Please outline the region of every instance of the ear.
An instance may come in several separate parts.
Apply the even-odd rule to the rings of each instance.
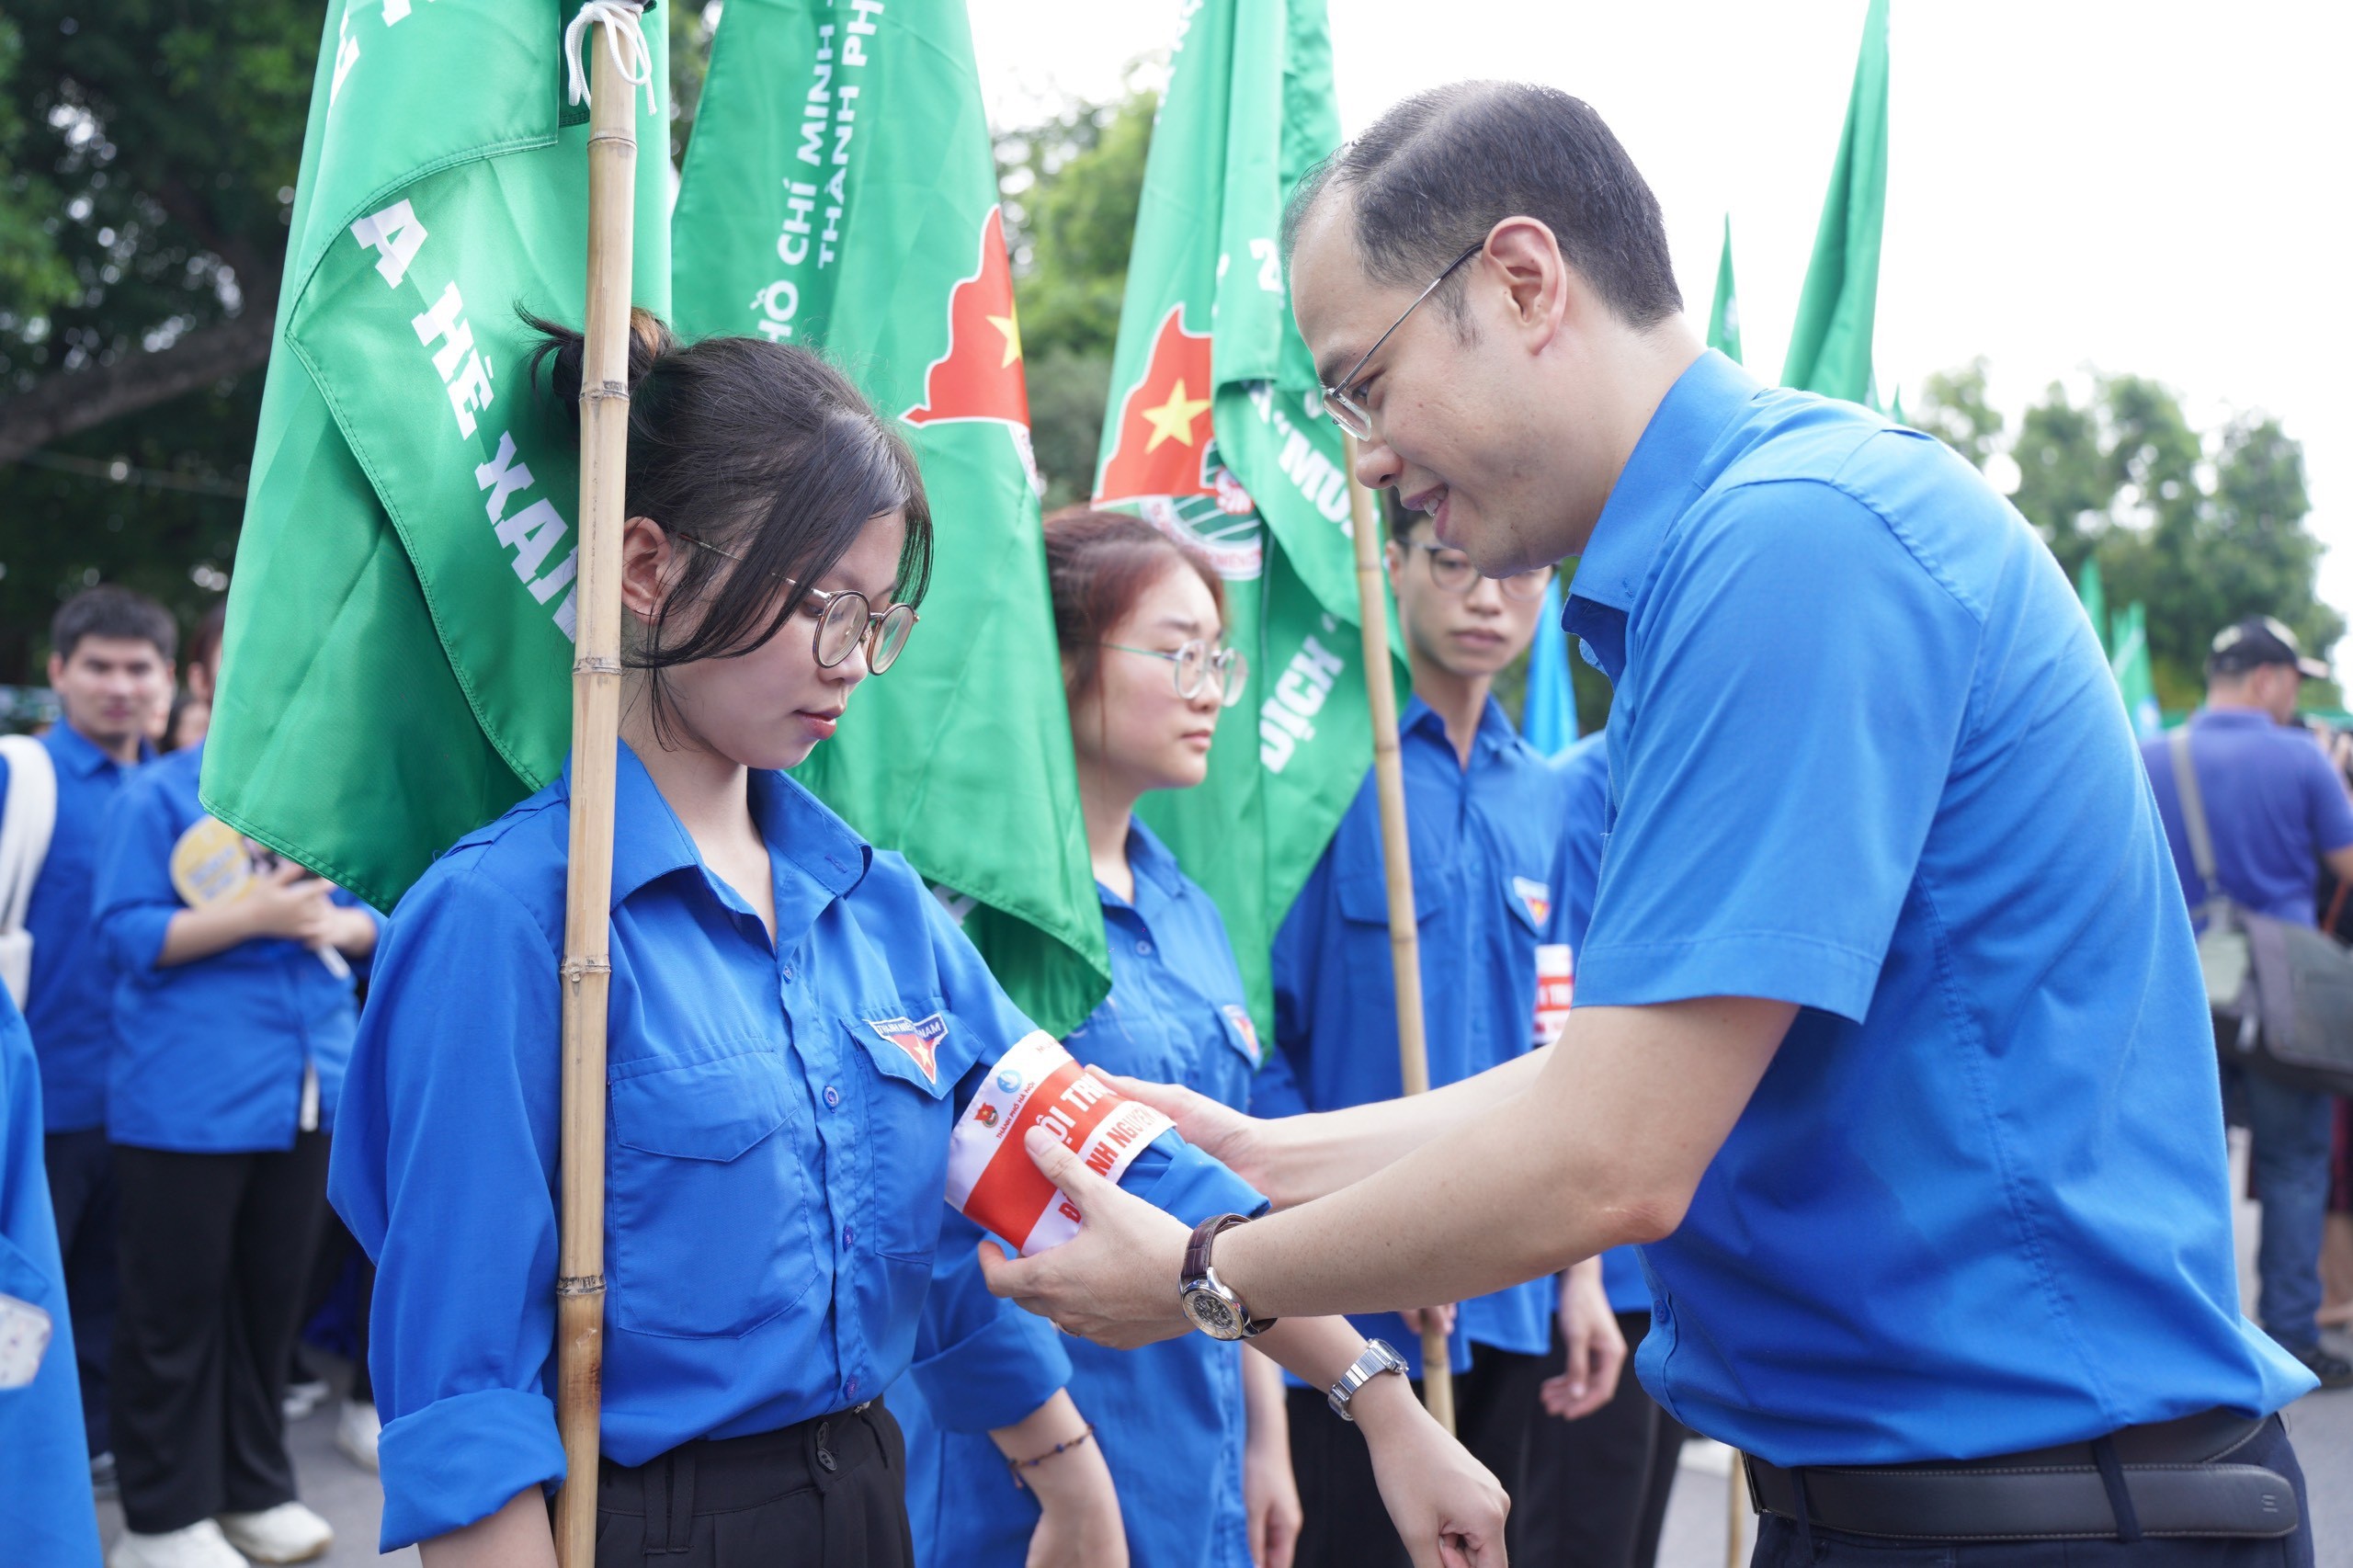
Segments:
[[[1392,595],[1402,596],[1402,585],[1407,556],[1406,548],[1393,538],[1384,543],[1383,555],[1388,580]]]
[[[650,624],[658,619],[670,585],[674,581],[676,552],[682,548],[659,524],[644,517],[630,517],[625,523],[621,549],[621,588],[624,609],[641,622]]]
[[[1573,297],[1580,282],[1566,264],[1552,229],[1533,217],[1517,216],[1505,219],[1491,231],[1484,253],[1470,264],[1501,285],[1506,327],[1525,338],[1531,349],[1540,349],[1557,333],[1575,304]]]
[[[52,690],[62,685],[63,676],[66,666],[64,659],[53,652],[48,658],[46,669],[48,682]]]

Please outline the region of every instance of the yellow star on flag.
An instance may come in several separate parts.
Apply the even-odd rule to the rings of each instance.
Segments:
[[[1148,454],[1167,439],[1174,438],[1189,447],[1194,444],[1191,431],[1193,421],[1211,406],[1211,399],[1188,399],[1185,381],[1180,378],[1174,382],[1168,401],[1157,408],[1145,409],[1142,413],[1154,431],[1144,449]]]
[[[998,329],[1006,340],[1001,368],[1009,367],[1020,360],[1022,357],[1017,317],[1012,312],[1002,316],[991,315],[984,318],[993,325]]]

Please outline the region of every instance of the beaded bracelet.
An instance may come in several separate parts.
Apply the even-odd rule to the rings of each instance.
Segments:
[[[1067,1451],[1082,1447],[1093,1437],[1096,1428],[1089,1422],[1076,1437],[1056,1444],[1050,1449],[1033,1458],[1023,1460],[1006,1460],[1017,1490],[1027,1490],[1021,1472],[1035,1468]]]

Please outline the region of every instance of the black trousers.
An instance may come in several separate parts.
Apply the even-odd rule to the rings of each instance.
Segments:
[[[266,1510],[296,1496],[280,1405],[323,1211],[329,1142],[325,1133],[308,1132],[286,1152],[223,1154],[175,1153],[118,1145],[121,1300],[113,1365],[114,1438],[126,1524],[140,1534],[176,1530],[220,1513]]]
[[[1524,1494],[1516,1494],[1510,1520],[1510,1560],[1531,1568],[1653,1568],[1687,1429],[1659,1407],[1635,1378],[1630,1358],[1651,1326],[1649,1312],[1618,1313],[1618,1323],[1628,1343],[1630,1358],[1610,1403],[1577,1421],[1563,1421],[1535,1407]],[[1565,1366],[1565,1346],[1556,1324],[1544,1376],[1557,1376]]]
[[[1410,1568],[1411,1557],[1392,1525],[1378,1489],[1368,1449],[1359,1431],[1333,1415],[1322,1389],[1292,1389],[1288,1392],[1291,1453],[1304,1516],[1295,1568]],[[1458,1436],[1472,1455],[1493,1471],[1517,1504],[1523,1491],[1530,1413],[1537,1409],[1545,1359],[1474,1345],[1471,1369],[1453,1380]]]
[[[354,1346],[349,1399],[357,1403],[372,1404],[374,1396],[369,1362],[372,1295],[376,1270],[357,1241],[331,1207],[323,1209],[322,1226],[298,1327],[292,1372],[310,1377],[303,1365],[301,1332],[334,1296],[347,1268],[357,1275],[353,1322]]]
[[[103,1127],[45,1135],[43,1155],[61,1249],[89,1454],[95,1456],[109,1447],[108,1369],[119,1296],[116,1264],[117,1191],[111,1152]]]
[[[900,1426],[880,1403],[746,1437],[691,1441],[633,1469],[600,1463],[595,1568],[913,1568],[914,1555],[905,1503],[905,1454]]]
[[[2308,1494],[2301,1468],[2280,1421],[2274,1419],[2261,1436],[2230,1456],[2233,1461],[2266,1466],[2293,1483],[2303,1517],[2300,1530],[2279,1540],[2143,1540],[2129,1544],[2115,1540],[1938,1542],[1894,1541],[1822,1529],[1802,1530],[1794,1521],[1769,1514],[1761,1517],[1750,1568],[2313,1568],[2314,1558]]]

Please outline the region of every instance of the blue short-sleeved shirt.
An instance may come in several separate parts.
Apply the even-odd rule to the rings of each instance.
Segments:
[[[1537,949],[1551,917],[1552,882],[1561,828],[1557,782],[1545,759],[1524,743],[1492,699],[1483,711],[1466,768],[1435,710],[1415,697],[1400,718],[1400,735],[1418,927],[1430,1085],[1442,1086],[1527,1052],[1534,1043]],[[1273,956],[1277,1040],[1254,1090],[1252,1110],[1261,1116],[1326,1110],[1397,1096],[1402,1090],[1377,794],[1370,774],[1279,931]],[[1554,1290],[1540,1279],[1461,1303],[1451,1349],[1457,1370],[1468,1368],[1471,1344],[1539,1356],[1549,1348]],[[1419,1341],[1393,1312],[1352,1317],[1360,1332],[1391,1341],[1420,1374]]]
[[[114,972],[93,926],[92,896],[100,840],[112,803],[136,766],[119,763],[63,721],[40,738],[52,759],[56,783],[56,816],[50,845],[27,912],[27,928],[33,939],[31,978],[25,1012],[40,1066],[45,1129],[51,1132],[85,1131],[106,1124],[108,1078],[114,1035],[110,1008]],[[7,765],[0,760],[0,806],[6,806]],[[142,762],[156,755],[142,742]]]
[[[2259,914],[2309,926],[2316,924],[2315,900],[2323,856],[2353,844],[2353,803],[2336,769],[2309,733],[2251,710],[2209,710],[2189,720],[2191,751],[2222,890],[2235,903]],[[2143,743],[2142,751],[2181,885],[2194,911],[2211,897],[2190,851],[2168,739],[2159,736]]]
[[[1796,1002],[1802,1009],[1671,1238],[1643,1248],[1656,1301],[1638,1366],[1644,1383],[1678,1419],[1783,1465],[1894,1462],[2013,1452],[2215,1407],[2271,1412],[2314,1381],[2241,1316],[2234,1271],[2217,1077],[2200,968],[2148,785],[2105,663],[2062,572],[2028,524],[1949,449],[1847,403],[1759,386],[1712,351],[1684,373],[1652,418],[1596,525],[1563,618],[1617,687],[1608,737],[1614,815],[1577,983],[1577,1005],[1641,1005],[1724,994]]]
[[[44,1169],[41,1085],[28,1031],[7,990],[0,986],[0,1290],[48,1313],[53,1334],[33,1381],[23,1387],[0,1390],[0,1533],[10,1561],[67,1568],[99,1568],[100,1552],[72,1332],[51,1197]]]
[[[1554,896],[1550,939],[1569,949],[1573,961],[1583,948],[1590,917],[1608,814],[1608,775],[1606,730],[1586,736],[1552,760],[1552,767],[1563,788],[1562,837],[1553,881]],[[1605,1291],[1614,1312],[1650,1312],[1652,1303],[1636,1246],[1620,1246],[1607,1250],[1601,1256]]]
[[[1012,1488],[986,1429],[1022,1418],[1064,1384],[1095,1432],[1114,1480],[1134,1568],[1250,1568],[1242,1473],[1245,1427],[1238,1345],[1189,1335],[1129,1351],[1109,1350],[1078,1338],[1062,1338],[1063,1377],[1047,1377],[1044,1357],[1024,1365],[1027,1380],[968,1358],[918,1360],[910,1380],[920,1397],[894,1389],[890,1401],[908,1437],[909,1509],[920,1563],[1019,1566],[1040,1516],[1033,1495]],[[1110,994],[1065,1042],[1076,1058],[1122,1074],[1183,1085],[1237,1109],[1245,1104],[1259,1052],[1240,974],[1220,913],[1154,834],[1136,823],[1128,840],[1134,902],[1100,889],[1112,971]],[[941,1249],[939,1280],[976,1271],[971,1221],[950,1215]]]
[[[1032,1030],[904,858],[872,849],[803,788],[779,773],[751,775],[750,807],[770,855],[776,939],[743,898],[712,872],[633,753],[621,749],[617,781],[608,1022],[602,1451],[636,1466],[685,1441],[764,1432],[880,1396],[915,1358],[959,1355],[1017,1378],[1050,1327],[976,1287],[931,1291],[952,1120],[986,1068]],[[551,1398],[560,1085],[559,998],[569,803],[567,777],[444,854],[401,902],[381,946],[335,1131],[329,1197],[377,1265],[370,1365],[381,1411],[384,1550],[456,1529],[564,1471]],[[1180,1217],[1256,1208],[1259,1195],[1171,1132],[1136,1157],[1122,1184]]]
[[[330,1130],[358,1023],[353,982],[303,945],[285,938],[253,939],[193,962],[164,967],[157,962],[171,919],[188,908],[171,880],[170,858],[182,835],[209,818],[197,793],[202,746],[172,753],[140,771],[118,800],[104,835],[93,902],[93,919],[116,976],[110,1001],[116,1040],[106,1110],[110,1142],[185,1153],[235,1153],[289,1149],[302,1123],[305,1072],[316,1074],[315,1130]],[[364,909],[354,896],[337,892],[336,903]]]

